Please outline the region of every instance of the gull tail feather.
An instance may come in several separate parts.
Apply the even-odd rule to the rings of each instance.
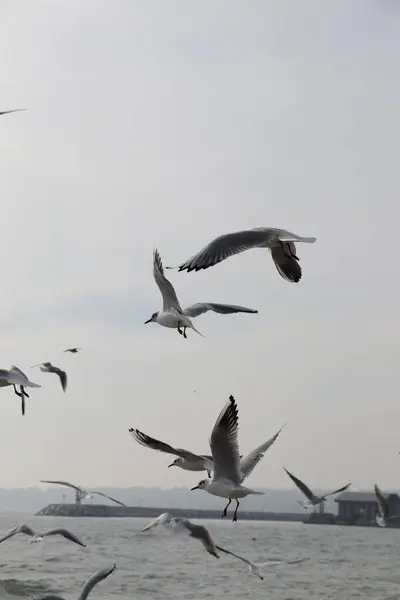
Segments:
[[[192,329],[198,334],[204,338],[206,338],[206,336],[204,336],[200,331],[199,332],[190,320],[190,325],[188,326]]]

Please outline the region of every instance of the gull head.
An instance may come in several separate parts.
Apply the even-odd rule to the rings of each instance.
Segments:
[[[176,458],[169,466],[168,464],[168,468],[174,466],[181,467],[184,463],[184,459],[180,457],[178,458]]]
[[[206,479],[204,479],[200,481],[198,485],[192,488],[191,487],[191,491],[198,489],[203,489],[203,490],[207,489],[208,485],[209,485],[209,481]]]
[[[156,312],[152,314],[151,318],[144,322],[146,323],[143,324],[148,324],[148,323],[157,321],[157,318],[159,313],[157,312]]]

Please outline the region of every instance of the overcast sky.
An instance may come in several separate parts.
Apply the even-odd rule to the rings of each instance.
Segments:
[[[173,444],[204,454],[215,419],[231,393],[239,405],[241,450],[244,454],[273,435],[286,422],[287,427],[248,481],[254,487],[292,488],[282,466],[304,479],[311,487],[328,488],[352,482],[354,488],[400,487],[399,257],[398,252],[399,205],[400,87],[398,74],[400,7],[389,0],[252,0],[84,0],[4,0],[0,23],[0,110],[27,107],[28,111],[0,117],[0,169],[1,227],[0,368],[16,364],[44,387],[32,391],[24,417],[11,387],[0,390],[1,487],[34,485],[41,478],[62,478],[84,485],[191,487],[203,476],[167,468],[170,458],[137,445],[127,432],[131,426]],[[174,331],[143,322],[161,307],[161,298],[152,276],[152,248],[156,244],[166,265],[182,262],[219,234],[259,226],[275,226],[318,239],[314,245],[297,246],[304,277],[297,286],[280,279],[267,250],[252,250],[200,273],[167,272],[184,306],[197,301],[231,302],[259,309],[259,315],[205,315],[195,320],[206,340],[189,331],[186,341]],[[68,372],[69,388],[64,395],[57,378],[28,366],[48,359]],[[79,355],[61,353],[70,345],[83,346]]]

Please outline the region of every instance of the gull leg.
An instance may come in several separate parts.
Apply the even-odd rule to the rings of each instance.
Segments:
[[[227,514],[227,510],[231,502],[231,499],[229,499],[229,501],[225,507],[221,516],[221,519],[225,517]]]
[[[211,478],[211,473],[208,469],[207,471],[208,477]]]
[[[181,325],[179,322],[178,325],[177,330],[180,335],[183,335],[183,333],[181,329],[180,330]]]
[[[232,521],[234,522],[237,521],[237,514],[239,506],[239,502],[236,498],[236,503],[237,503],[235,511],[233,517]]]
[[[183,336],[186,340],[187,336],[186,331],[187,327],[185,326],[184,325],[183,332]]]

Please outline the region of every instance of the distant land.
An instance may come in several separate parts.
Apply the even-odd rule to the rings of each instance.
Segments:
[[[223,499],[212,496],[202,491],[191,491],[184,487],[170,489],[134,487],[130,488],[100,487],[95,488],[90,488],[114,497],[129,506],[148,507],[154,507],[200,509],[223,509]],[[29,511],[36,512],[49,504],[66,502],[71,503],[75,501],[74,491],[66,488],[52,486],[47,489],[36,487],[8,489],[0,487],[0,511]],[[305,510],[298,504],[298,500],[302,499],[298,491],[292,490],[276,490],[257,488],[265,492],[265,496],[258,496],[248,497],[241,502],[244,511],[260,511],[307,514]],[[326,512],[337,513],[337,503],[329,499],[325,507]],[[86,504],[99,504],[99,497],[82,501]],[[101,503],[110,504],[109,500],[101,498]],[[314,491],[320,494],[320,489]]]

